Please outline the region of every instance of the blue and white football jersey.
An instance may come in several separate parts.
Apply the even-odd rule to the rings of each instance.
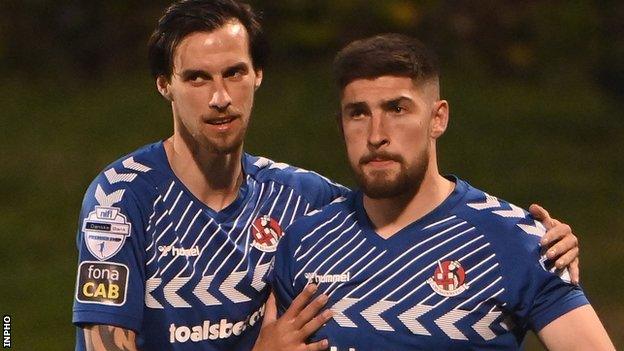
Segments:
[[[242,163],[245,178],[235,201],[218,213],[204,205],[180,181],[170,168],[162,142],[144,147],[112,164],[96,178],[86,192],[81,213],[77,241],[79,253],[79,265],[72,321],[78,326],[89,324],[113,325],[137,331],[137,345],[143,350],[251,350],[259,331],[269,290],[263,279],[272,259],[283,228],[310,211],[318,208],[347,193],[348,189],[333,183],[315,173],[245,154]],[[78,332],[77,349],[84,350],[83,332]]]
[[[279,244],[273,269],[268,274],[277,297],[279,311],[283,312],[309,282],[318,283],[318,292],[329,295],[328,307],[334,311],[334,317],[313,336],[313,340],[328,339],[331,351],[370,350],[426,350],[519,349],[528,329],[538,331],[556,318],[588,302],[580,288],[569,283],[568,271],[554,272],[541,254],[539,240],[546,229],[522,209],[476,189],[460,179],[452,178],[457,185],[451,195],[433,211],[385,240],[375,233],[362,205],[362,193],[355,192],[315,213],[305,216],[286,229],[288,233]]]

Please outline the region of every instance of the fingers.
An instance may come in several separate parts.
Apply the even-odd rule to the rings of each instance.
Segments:
[[[575,254],[578,255],[578,239],[571,233],[566,234],[556,241],[552,241],[550,245],[551,245],[547,251],[546,255],[548,259],[554,259],[565,254],[573,249],[577,249]],[[564,265],[568,265],[574,257],[568,261],[564,261]]]
[[[578,257],[579,249],[575,247],[571,249],[562,254],[556,259],[555,266],[556,268],[561,269],[571,264],[574,259]]]
[[[569,225],[562,223],[557,220],[552,219],[551,222],[554,225],[549,229],[547,231],[541,239],[540,241],[540,245],[545,246],[556,242],[569,235],[573,236],[571,227]]]
[[[549,229],[553,227],[554,226],[553,221],[549,214],[547,210],[537,204],[533,204],[529,207],[529,211],[533,217],[543,222],[547,229]]]
[[[263,323],[263,325],[273,322],[278,319],[277,318],[277,309],[275,297],[273,293],[274,292],[271,292],[265,306],[265,313]]]
[[[307,322],[301,329],[301,336],[307,338],[315,332],[321,327],[329,320],[332,318],[333,314],[331,310],[326,310],[321,313]]]
[[[313,284],[308,284],[303,290],[294,300],[283,316],[287,320],[292,320],[296,318],[302,310],[306,307],[309,300],[313,296],[317,289],[317,285]]]
[[[327,339],[323,339],[323,340],[309,344],[306,345],[306,351],[317,351],[326,350],[329,346],[328,340]]]
[[[301,329],[307,323],[315,318],[328,301],[328,298],[325,294],[320,295],[306,306],[299,314],[296,318],[293,324],[296,329]],[[308,334],[307,333],[306,338]]]
[[[569,271],[571,279],[571,282],[576,285],[578,285],[580,281],[580,272],[579,261],[578,257],[576,257],[569,266]]]

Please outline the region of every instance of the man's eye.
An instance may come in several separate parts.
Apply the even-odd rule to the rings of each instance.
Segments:
[[[241,79],[243,75],[243,72],[240,70],[235,70],[237,71],[228,72],[228,74],[226,74],[226,78],[232,79],[234,80]]]
[[[396,113],[400,113],[405,112],[405,108],[404,108],[401,106],[397,105],[392,107],[392,111]]]
[[[364,116],[364,111],[360,110],[354,110],[349,113],[349,116],[355,118]]]
[[[200,75],[192,75],[194,76],[190,76],[188,80],[193,83],[202,83],[206,81],[205,77],[204,77]]]

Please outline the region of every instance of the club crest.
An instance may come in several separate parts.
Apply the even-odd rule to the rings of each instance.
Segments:
[[[251,228],[253,241],[251,245],[261,251],[266,252],[273,252],[276,250],[279,240],[283,234],[281,227],[277,221],[267,215],[263,215],[254,221]]]
[[[440,295],[450,297],[458,295],[470,287],[466,282],[466,273],[459,261],[445,260],[447,261],[439,261],[432,277],[427,280],[427,281],[434,291]]]

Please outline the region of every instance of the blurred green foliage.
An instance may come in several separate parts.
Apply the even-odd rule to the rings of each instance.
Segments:
[[[475,185],[524,207],[538,201],[572,226],[581,239],[583,286],[617,345],[624,345],[624,289],[619,268],[623,266],[624,192],[619,176],[624,173],[624,122],[620,101],[624,91],[624,4],[616,1],[409,1],[319,0],[255,1],[251,3],[264,11],[265,23],[273,48],[273,56],[258,94],[247,144],[247,151],[318,171],[348,185],[352,184],[335,121],[337,101],[331,78],[331,57],[339,47],[350,40],[379,32],[399,31],[420,37],[440,54],[443,70],[443,94],[451,103],[451,127],[439,143],[442,171],[458,174]],[[78,213],[84,190],[94,176],[108,163],[146,143],[167,137],[171,131],[171,111],[155,90],[145,63],[145,42],[167,1],[69,1],[5,0],[0,3],[0,73],[4,81],[0,88],[0,160],[1,229],[0,312],[13,315],[13,340],[16,350],[72,350],[74,333],[70,320],[76,256],[75,239]],[[532,340],[527,349],[539,347]]]

